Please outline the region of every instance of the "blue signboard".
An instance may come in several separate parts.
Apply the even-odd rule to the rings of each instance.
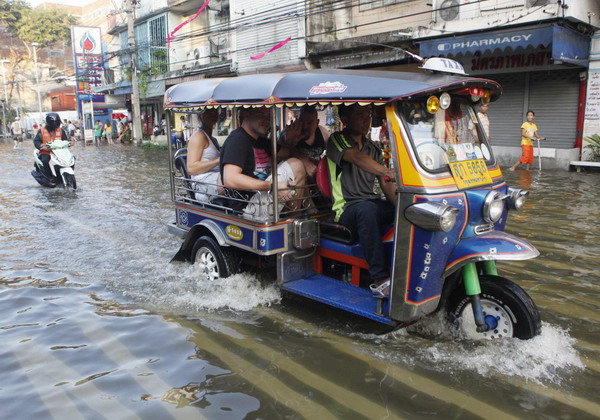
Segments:
[[[567,62],[587,67],[590,38],[566,28],[556,25],[546,25],[533,27],[504,30],[430,40],[418,42],[420,47],[420,55],[424,57],[441,56],[454,56],[469,53],[492,53],[497,50],[503,51],[507,49],[512,49],[532,47],[534,48],[545,47],[552,45],[552,56],[554,60]]]

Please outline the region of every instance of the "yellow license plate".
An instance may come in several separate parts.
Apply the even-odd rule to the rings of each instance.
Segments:
[[[459,189],[466,189],[477,186],[491,184],[492,180],[484,160],[482,159],[476,159],[467,161],[451,162],[450,164],[450,168],[456,183]]]

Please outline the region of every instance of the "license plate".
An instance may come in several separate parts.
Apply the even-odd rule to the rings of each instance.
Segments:
[[[492,180],[484,160],[482,159],[476,159],[467,161],[451,162],[450,164],[450,168],[455,181],[459,189],[466,189],[477,186],[491,184]]]

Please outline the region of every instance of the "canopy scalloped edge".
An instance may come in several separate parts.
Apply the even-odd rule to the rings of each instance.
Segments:
[[[175,109],[181,111],[195,111],[203,109],[214,109],[223,107],[232,108],[270,108],[274,106],[278,108],[286,107],[290,108],[299,107],[306,105],[313,106],[318,105],[322,106],[335,105],[342,105],[349,106],[355,104],[362,106],[374,105],[375,106],[382,106],[389,102],[381,101],[355,101],[347,101],[334,100],[330,101],[326,101],[286,102],[281,102],[273,104],[259,103],[247,104],[249,103],[217,103],[213,102],[209,103],[192,106],[172,105],[165,105],[164,109]]]

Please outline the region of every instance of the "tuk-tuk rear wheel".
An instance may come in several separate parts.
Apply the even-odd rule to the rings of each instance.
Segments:
[[[462,285],[458,286],[449,299],[447,308],[449,321],[461,336],[471,339],[492,339],[508,337],[513,337],[521,339],[529,339],[539,334],[541,329],[541,320],[536,306],[527,293],[519,286],[509,280],[502,277],[489,275],[480,277],[481,294],[480,298],[485,320],[490,330],[482,333],[477,332],[469,296],[467,296]]]
[[[221,247],[211,236],[202,236],[195,241],[191,257],[193,264],[199,265],[204,275],[210,280],[214,280],[218,278],[225,278],[237,273],[239,265],[239,257],[233,249]]]

